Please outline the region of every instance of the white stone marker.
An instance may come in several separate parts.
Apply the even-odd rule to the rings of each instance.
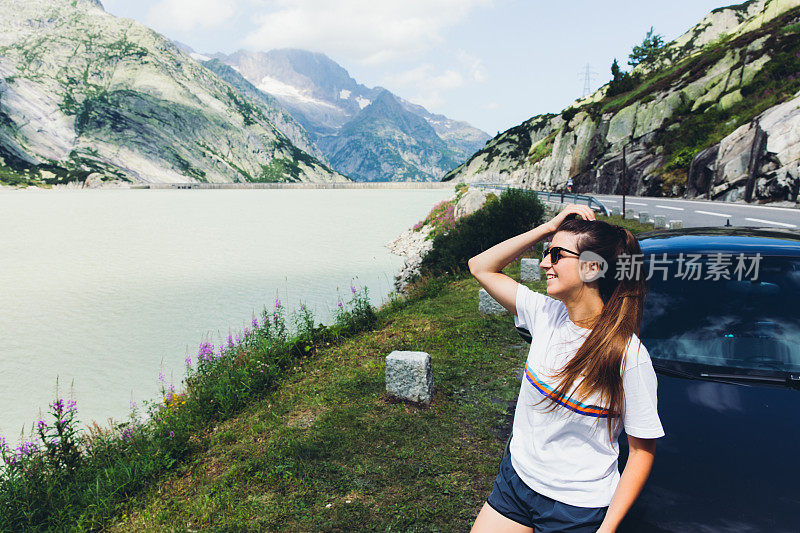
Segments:
[[[649,222],[649,213],[645,211],[643,211],[638,213],[638,221],[645,224]]]
[[[678,229],[683,228],[683,225],[682,220],[670,220],[669,223],[669,229]]]
[[[387,393],[398,398],[426,404],[430,404],[434,390],[430,356],[427,352],[409,351],[393,351],[386,357],[385,366],[386,389]]]
[[[625,211],[626,215],[625,214],[626,219],[637,219],[635,210],[631,209],[628,209]]]
[[[508,312],[505,308],[494,299],[485,289],[481,288],[479,291],[479,302],[478,311],[482,314],[504,314]]]
[[[520,277],[522,282],[537,281],[541,280],[540,260],[533,258],[521,258]]]
[[[611,208],[611,215],[614,216],[620,216],[622,212],[620,207],[616,206]]]
[[[653,222],[654,220],[654,229],[659,229],[666,228],[666,217],[663,215],[654,215]]]

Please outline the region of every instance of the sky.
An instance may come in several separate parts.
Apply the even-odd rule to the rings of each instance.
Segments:
[[[592,91],[609,80],[611,63],[616,57],[625,69],[631,46],[640,43],[651,26],[669,42],[699,22],[711,10],[729,3],[705,0],[638,1],[618,0],[575,0],[571,1],[511,0],[102,0],[108,13],[137,20],[169,38],[185,43],[202,53],[299,48],[323,53],[344,67],[356,81],[370,87],[381,86],[406,99],[454,119],[468,122],[493,136],[538,114],[560,112],[583,94],[586,66],[590,67]]]

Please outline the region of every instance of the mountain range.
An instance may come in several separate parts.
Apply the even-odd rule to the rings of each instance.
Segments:
[[[276,98],[307,131],[334,169],[360,181],[424,181],[437,180],[484,145],[490,135],[468,124],[431,113],[421,106],[409,102],[381,87],[369,88],[353,79],[343,67],[323,54],[295,49],[280,49],[266,52],[239,51],[230,55],[216,54],[210,57],[194,53],[194,57],[207,64],[212,58],[229,65],[260,90]]]
[[[0,184],[39,185],[90,184],[94,186],[123,183],[242,182],[389,180],[438,180],[489,139],[482,131],[428,112],[380,88],[369,89],[355,82],[344,69],[324,55],[297,50],[279,50],[263,53],[239,52],[230,56],[201,56],[130,19],[118,18],[106,12],[99,0],[0,0]]]

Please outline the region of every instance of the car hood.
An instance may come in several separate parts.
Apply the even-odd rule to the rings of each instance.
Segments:
[[[626,518],[620,532],[704,532],[708,531],[769,532],[797,531],[800,506],[800,391],[759,385],[743,385],[695,380],[658,374],[658,410],[666,436],[659,439],[653,469],[645,488]],[[620,470],[627,457],[627,438],[623,435],[620,440]]]

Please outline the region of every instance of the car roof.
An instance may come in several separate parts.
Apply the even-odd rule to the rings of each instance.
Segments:
[[[714,227],[698,227],[669,230],[658,230],[639,234],[637,237],[644,254],[710,253],[760,253],[764,255],[800,256],[800,230],[757,227],[727,226],[718,226]]]

